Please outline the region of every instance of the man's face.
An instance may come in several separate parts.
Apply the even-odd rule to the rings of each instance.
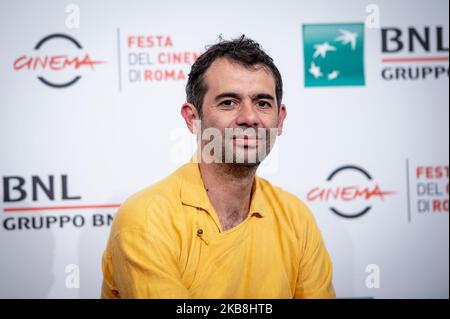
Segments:
[[[228,59],[222,58],[214,61],[205,74],[204,79],[207,89],[203,102],[202,117],[202,131],[208,128],[217,128],[222,133],[222,160],[228,162],[224,154],[232,154],[233,162],[248,166],[258,165],[270,151],[276,136],[281,134],[282,126],[286,113],[285,106],[281,104],[279,113],[276,101],[275,80],[271,72],[262,66],[257,66],[253,68],[247,68]],[[234,134],[227,134],[232,128]],[[209,141],[202,141],[203,147]],[[271,135],[269,129],[273,129]]]

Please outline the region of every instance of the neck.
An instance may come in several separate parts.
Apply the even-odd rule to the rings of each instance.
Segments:
[[[224,230],[231,228],[235,226],[247,217],[250,205],[253,183],[257,168],[257,166],[246,166],[233,164],[205,163],[199,163],[200,172],[209,198],[218,216]]]

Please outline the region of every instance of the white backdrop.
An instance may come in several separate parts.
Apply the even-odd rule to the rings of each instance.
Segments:
[[[449,298],[449,226],[448,203],[449,117],[448,61],[449,3],[445,0],[421,1],[416,0],[276,1],[136,1],[12,1],[0,0],[0,147],[1,204],[0,219],[0,298],[98,298],[101,284],[101,258],[109,231],[107,217],[114,214],[119,204],[132,193],[161,179],[190,158],[193,140],[184,125],[179,110],[185,99],[184,89],[190,66],[206,45],[215,43],[221,34],[226,40],[244,34],[259,42],[274,59],[282,74],[288,113],[284,133],[260,174],[307,202],[317,220],[334,264],[334,281],[338,297],[411,298]],[[305,40],[301,29],[309,24],[366,23],[363,42],[364,86],[346,86],[306,87],[309,65],[305,65]],[[383,30],[394,27],[402,32],[403,49],[394,53],[382,52]],[[383,195],[351,197],[355,189],[374,189],[378,185]],[[368,212],[357,218],[342,218],[329,208],[354,213],[371,206]],[[339,196],[315,198],[311,190],[342,191]],[[405,78],[385,79],[381,74],[387,74],[405,71]],[[332,172],[344,166],[357,166],[369,175],[355,169],[343,169],[327,181]],[[78,77],[73,85],[57,89],[45,83],[64,84]],[[420,35],[423,45],[412,35],[413,49],[409,46],[408,33]],[[418,71],[426,74],[416,79],[408,78],[408,72]],[[173,53],[179,60],[166,63]],[[391,49],[398,43],[390,38]]]

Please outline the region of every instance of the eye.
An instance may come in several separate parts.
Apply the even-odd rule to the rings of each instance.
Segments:
[[[258,103],[257,103],[259,107],[266,108],[270,108],[272,106],[269,102],[265,101],[258,101]]]
[[[231,107],[235,105],[235,102],[232,100],[225,100],[221,102],[220,105],[227,107]]]

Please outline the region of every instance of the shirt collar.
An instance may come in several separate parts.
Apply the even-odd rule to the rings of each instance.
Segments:
[[[189,163],[185,164],[182,170],[181,197],[183,204],[204,209],[209,213],[214,210],[206,192],[201,175],[198,163],[192,158]],[[265,216],[267,207],[264,203],[263,190],[263,186],[259,177],[255,176],[253,193],[250,205],[249,214],[254,215]]]

